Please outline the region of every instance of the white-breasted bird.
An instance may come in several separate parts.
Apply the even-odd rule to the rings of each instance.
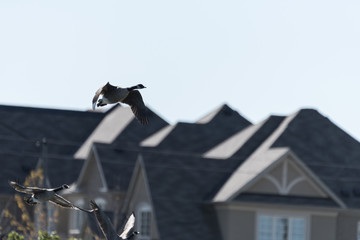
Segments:
[[[90,203],[91,207],[95,214],[98,224],[102,231],[106,239],[109,240],[129,239],[138,234],[140,233],[136,231],[134,231],[135,220],[135,216],[133,212],[127,220],[120,235],[117,234],[113,225],[110,220],[94,201],[92,200]]]
[[[18,183],[13,181],[9,181],[10,186],[14,188],[16,191],[27,194],[31,194],[31,196],[25,197],[24,198],[25,202],[30,205],[36,205],[36,204],[48,201],[54,203],[54,204],[64,208],[68,208],[85,211],[86,212],[93,212],[93,210],[87,210],[80,207],[76,206],[72,203],[56,193],[64,189],[68,189],[69,187],[68,185],[64,184],[62,186],[55,188],[50,188],[30,187],[26,187]]]
[[[147,109],[143,101],[142,97],[140,93],[137,89],[142,89],[146,87],[140,84],[130,87],[124,88],[118,86],[114,86],[107,82],[106,84],[97,90],[93,98],[92,103],[93,111],[97,105],[97,107],[104,106],[108,104],[119,103],[124,103],[130,105],[131,109],[138,120],[142,125],[148,124],[147,113]],[[99,97],[102,95],[101,99]]]

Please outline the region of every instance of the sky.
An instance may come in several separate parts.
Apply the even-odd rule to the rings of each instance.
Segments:
[[[132,86],[141,83],[146,86],[141,92],[146,105],[170,123],[195,121],[225,103],[256,124],[271,115],[288,115],[302,108],[314,108],[360,141],[360,110],[358,106],[360,101],[360,2],[356,0],[335,1],[331,0],[174,0],[106,0],[102,1],[86,0],[0,0],[0,77],[1,87],[0,104],[75,110],[85,111],[91,108],[91,101],[96,90],[107,82],[124,87]]]

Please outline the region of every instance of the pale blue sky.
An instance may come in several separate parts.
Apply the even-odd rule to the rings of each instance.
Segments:
[[[360,87],[360,2],[355,0],[334,1],[330,0],[239,0],[151,0],[108,0],[104,1],[78,0],[44,1],[21,0],[1,0],[0,5],[0,69],[1,89],[0,104],[83,110],[89,110],[94,92],[109,80],[113,85],[128,86],[141,83],[148,87],[141,92],[148,106],[171,123],[178,121],[194,121],[222,104],[227,103],[251,121],[257,123],[272,114],[289,114],[306,107],[315,108],[356,138],[360,140],[360,111],[358,106]]]

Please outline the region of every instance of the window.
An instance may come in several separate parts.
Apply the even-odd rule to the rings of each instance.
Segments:
[[[81,211],[71,211],[70,218],[71,218],[70,221],[71,226],[69,232],[71,234],[80,234],[82,228],[84,217],[83,212]],[[84,205],[84,201],[81,199],[82,200],[77,200],[75,203],[75,205],[81,207]]]
[[[151,217],[152,219],[151,213],[151,209],[149,205],[145,204],[141,204],[138,211],[138,220],[139,225],[138,226],[138,230],[140,233],[139,235],[140,239],[150,239],[151,233]]]
[[[357,240],[360,240],[360,221],[358,221],[357,224]]]
[[[258,219],[258,235],[257,239],[260,240],[306,240],[306,229],[305,218],[303,217],[278,216],[267,215],[260,215]]]

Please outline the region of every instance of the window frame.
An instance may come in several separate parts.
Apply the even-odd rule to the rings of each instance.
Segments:
[[[138,208],[137,211],[137,224],[136,228],[139,233],[138,238],[142,240],[149,240],[151,239],[152,219],[152,209],[150,205],[146,203],[141,203]],[[148,223],[147,221],[148,227],[148,235],[144,235],[144,231],[142,231],[142,220],[143,222],[142,215],[143,217],[142,213],[148,213]]]
[[[256,223],[255,230],[255,239],[258,240],[260,236],[259,237],[260,229],[260,217],[263,216],[276,217],[283,218],[287,218],[288,220],[296,218],[300,218],[304,219],[305,236],[305,240],[310,240],[310,214],[305,213],[301,212],[283,211],[267,210],[269,211],[264,210],[262,211],[258,211],[256,212],[256,216],[255,225]]]

